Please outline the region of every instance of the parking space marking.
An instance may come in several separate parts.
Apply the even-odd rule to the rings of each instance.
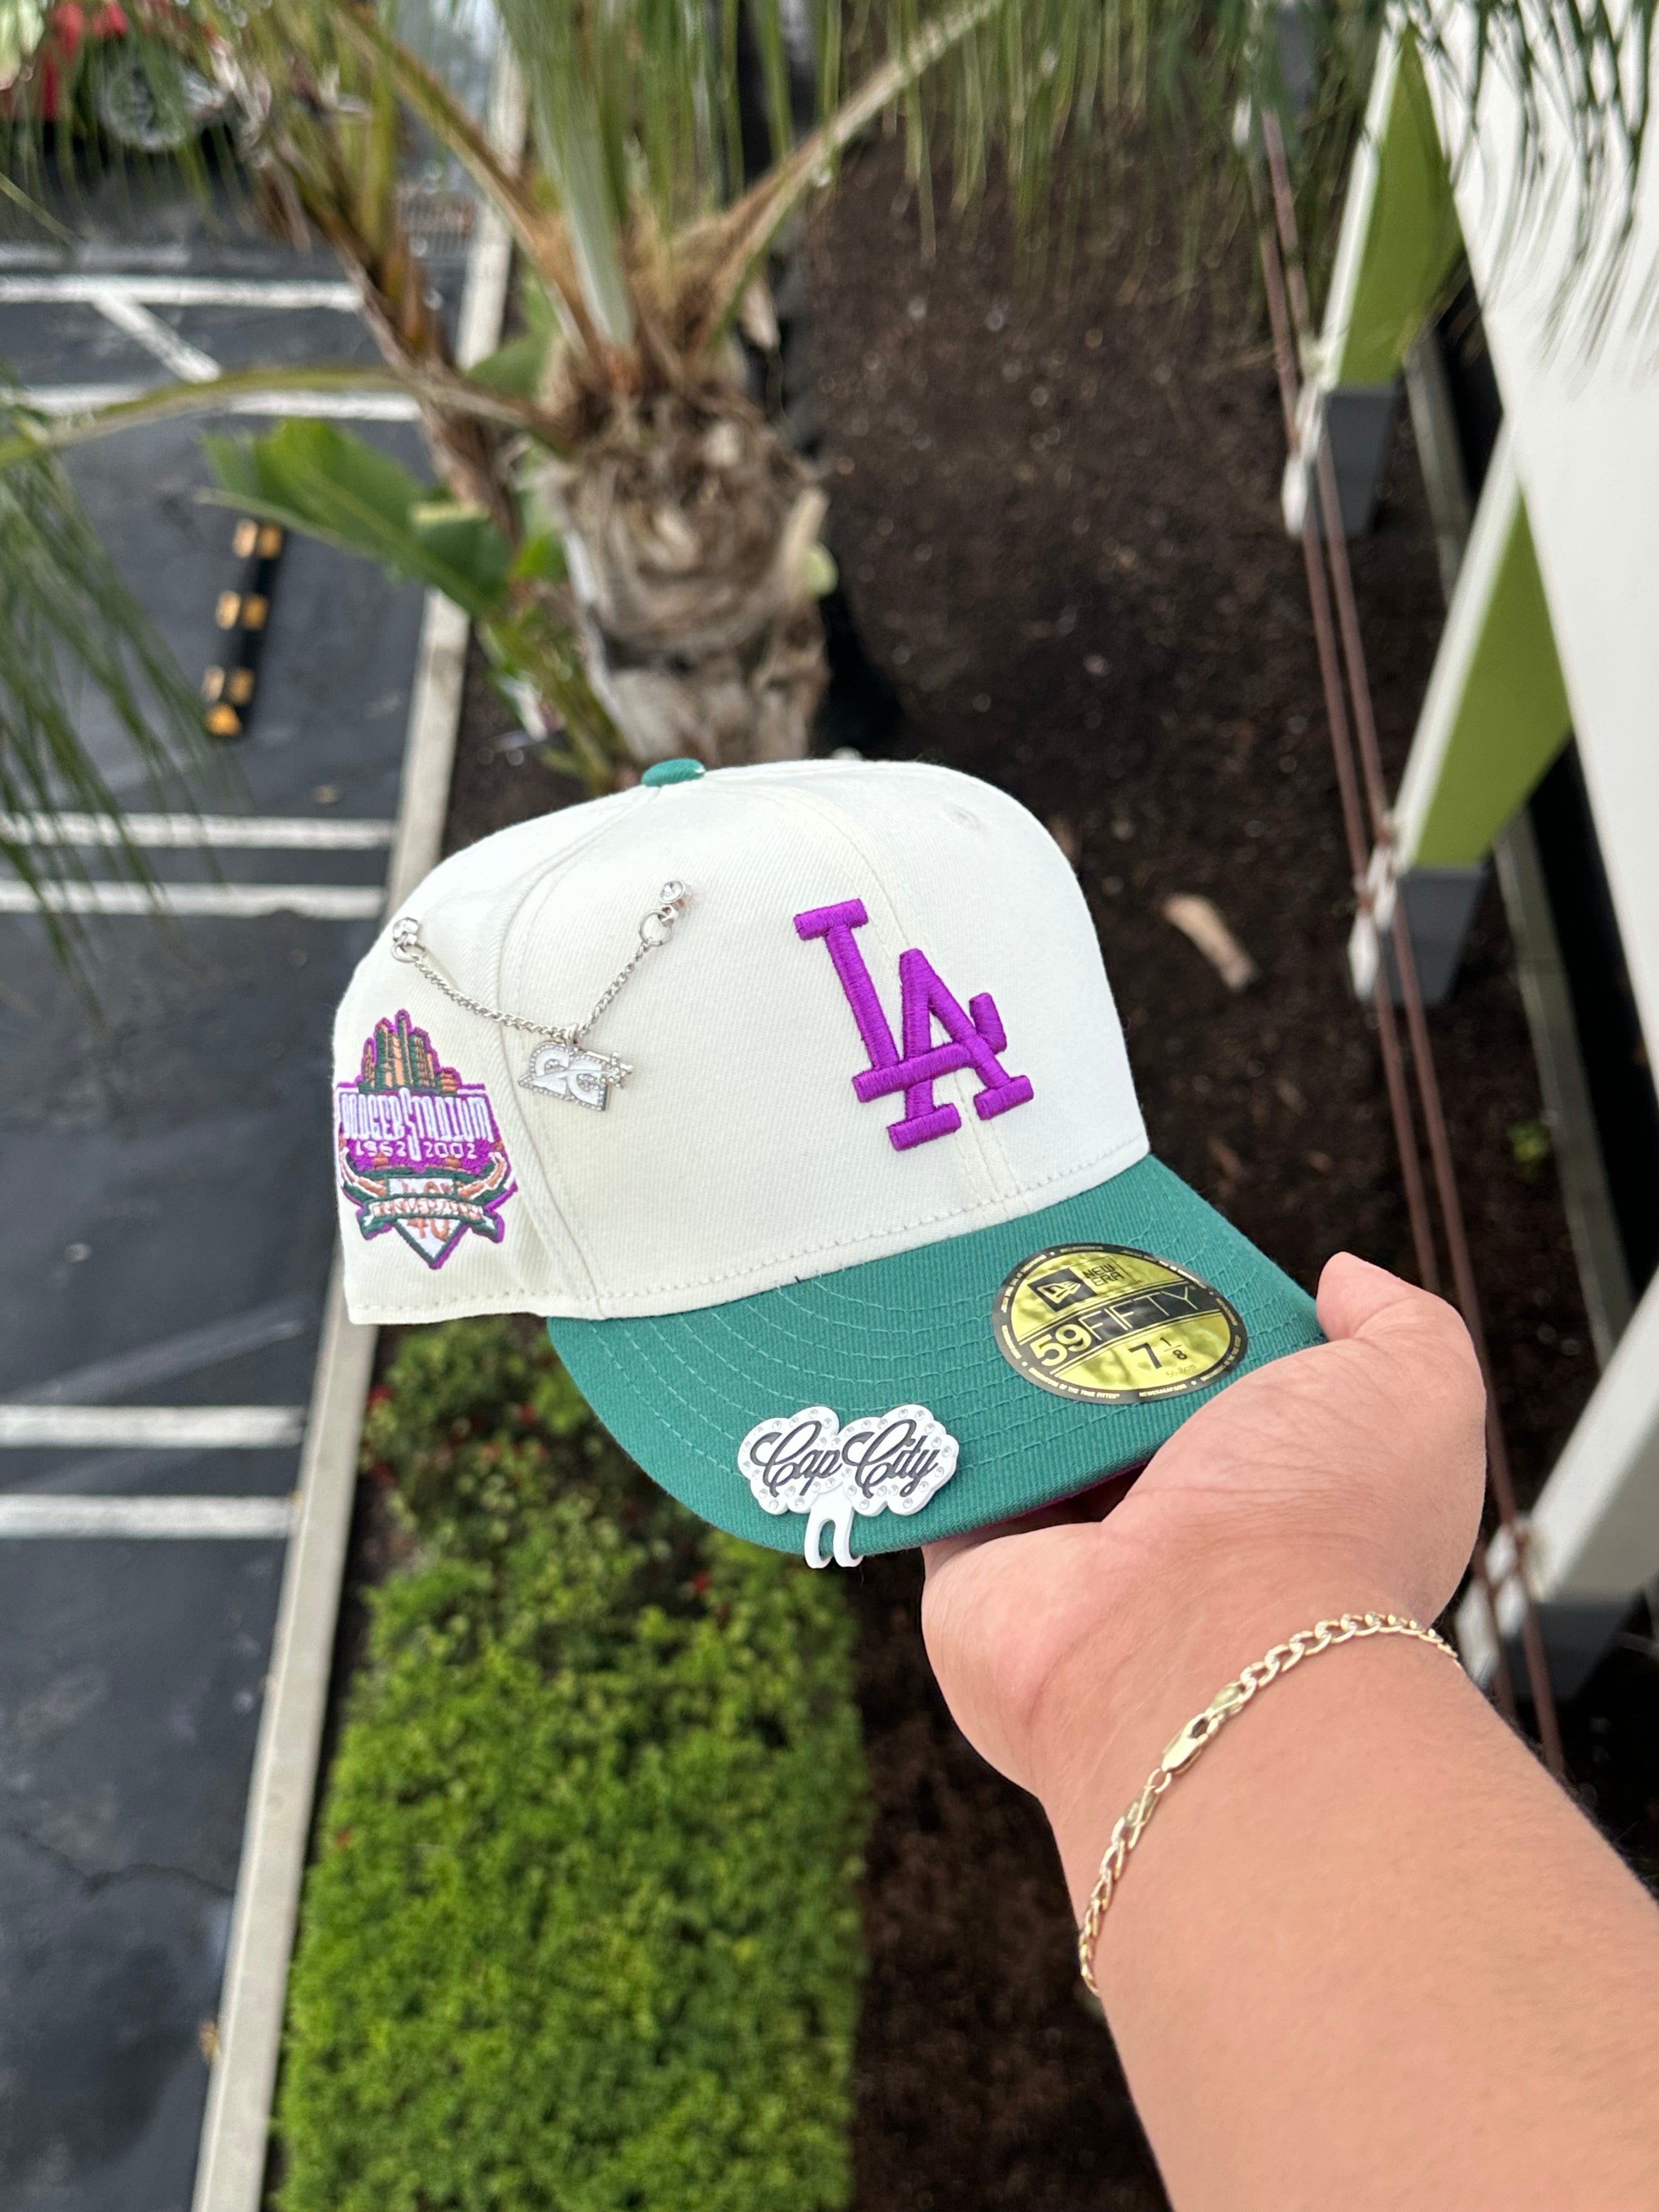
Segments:
[[[0,1495],[0,1539],[89,1538],[287,1540],[295,1526],[295,1504],[291,1498],[192,1497],[104,1498]]]
[[[88,293],[88,304],[154,356],[183,381],[211,382],[223,373],[220,363],[210,356],[189,343],[139,301],[126,293],[100,288]]]
[[[88,304],[106,311],[106,301],[121,301],[155,307],[186,307],[198,306],[357,311],[362,302],[356,287],[347,282],[200,278],[147,274],[127,276],[87,274],[57,274],[35,277],[0,277],[0,306],[30,304]]]
[[[391,846],[396,825],[388,819],[126,814],[119,823],[107,817],[70,812],[60,815],[0,814],[0,837],[21,844],[118,847],[126,842],[152,848],[240,848],[249,849],[362,850]]]
[[[147,266],[152,272],[158,268],[185,268],[189,264],[190,248],[184,241],[125,243],[110,237],[95,241],[82,241],[75,250],[74,258],[83,266],[94,260],[111,269]],[[53,246],[19,244],[0,246],[0,267],[51,267],[61,270],[66,266],[62,248]]]
[[[137,884],[103,882],[42,884],[37,890],[21,882],[0,882],[0,914],[33,914],[41,907],[65,914],[153,917],[158,911],[174,917],[263,918],[280,912],[336,921],[372,919],[380,913],[385,894],[379,886],[156,884],[152,887]]]
[[[415,398],[401,392],[367,389],[361,391],[243,391],[216,402],[212,412],[229,416],[282,416],[392,422],[416,421],[419,410]],[[161,387],[134,383],[27,387],[20,394],[24,404],[49,416],[64,416],[94,413],[106,407],[136,400]]]
[[[11,1401],[0,1404],[0,1449],[115,1447],[206,1449],[261,1449],[299,1444],[304,1433],[304,1407],[245,1405],[223,1407],[84,1406]]]
[[[316,1315],[317,1300],[298,1294],[76,1369],[43,1382],[12,1390],[10,1402],[19,1405],[82,1405],[107,1401],[118,1392],[146,1388],[302,1335]]]

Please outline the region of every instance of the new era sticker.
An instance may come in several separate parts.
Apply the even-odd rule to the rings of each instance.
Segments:
[[[367,1240],[393,1231],[434,1270],[442,1266],[469,1234],[499,1244],[505,1231],[499,1212],[516,1188],[485,1086],[465,1083],[454,1069],[443,1066],[428,1035],[401,1011],[379,1021],[363,1047],[358,1079],[336,1085],[336,1146],[341,1189],[356,1208],[358,1229]]]
[[[990,1319],[998,1347],[1014,1370],[1042,1389],[1081,1401],[1111,1405],[1152,1401],[1211,1387],[1233,1370],[1244,1357],[1249,1339],[1242,1316],[1220,1291],[1190,1272],[1137,1249],[1091,1243],[1050,1247],[1030,1255],[1010,1272],[998,1292]]]

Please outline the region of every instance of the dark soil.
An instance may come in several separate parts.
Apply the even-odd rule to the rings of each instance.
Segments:
[[[935,1687],[920,1638],[921,1559],[908,1553],[868,1562],[852,1578],[861,1629],[860,1703],[875,1810],[865,1883],[865,1936],[869,1970],[860,2014],[855,2075],[854,2151],[858,2212],[1151,2212],[1166,2201],[1108,2034],[1084,1992],[1056,1852],[1037,1803],[987,1767],[955,1728]]]
[[[922,266],[896,147],[855,161],[812,239],[812,365],[831,505],[830,533],[857,627],[906,710],[899,746],[985,776],[1011,791],[1073,844],[1123,1018],[1154,1151],[1309,1287],[1339,1245],[1408,1273],[1412,1253],[1373,1031],[1346,988],[1344,954],[1352,908],[1299,551],[1279,517],[1284,434],[1241,234],[1224,278],[1178,289],[1171,254],[1157,252],[1137,283],[1143,238],[1079,257],[1066,299],[1022,290],[1000,223],[942,234],[934,265]],[[1453,1003],[1431,1017],[1518,1484],[1529,1495],[1548,1469],[1593,1381],[1594,1364],[1554,1175],[1517,1167],[1509,1132],[1542,1111],[1500,901],[1487,900]],[[1443,616],[1430,526],[1403,410],[1376,531],[1353,551],[1384,763],[1395,775],[1409,744]],[[1178,892],[1210,896],[1260,966],[1261,981],[1235,996],[1159,911]]]
[[[526,738],[514,711],[491,683],[486,658],[475,636],[470,638],[460,722],[442,849],[445,857],[503,828],[581,799],[585,794],[579,784],[547,767],[536,746]]]
[[[1146,256],[1141,225],[1079,255],[1065,294],[1022,289],[1003,222],[942,230],[937,261],[924,267],[896,147],[862,149],[808,236],[811,383],[847,610],[872,665],[836,682],[825,740],[945,760],[1014,792],[1073,850],[1120,1001],[1154,1150],[1305,1285],[1342,1245],[1408,1273],[1411,1250],[1372,1027],[1346,989],[1344,953],[1352,908],[1300,560],[1279,518],[1281,420],[1243,233],[1220,278],[1183,288],[1164,246]],[[902,1557],[867,1565],[851,1583],[862,1626],[864,1723],[877,1814],[865,1899],[870,1965],[858,2056],[857,2161],[860,2212],[1103,2212],[1165,2201],[1104,2032],[1082,2003],[1056,1859],[1036,1807],[989,1771],[957,1735],[934,1691],[918,1636],[919,1564]],[[1594,1382],[1594,1365],[1553,1169],[1522,1170],[1510,1133],[1541,1112],[1502,907],[1487,898],[1454,1001],[1431,1018],[1505,1423],[1522,1496],[1535,1491]],[[1376,532],[1353,552],[1382,742],[1393,775],[1407,747],[1443,617],[1431,536],[1403,418]],[[513,720],[472,672],[446,849],[580,794],[511,742]],[[1158,911],[1176,891],[1212,897],[1261,969],[1256,987],[1235,997]],[[1576,1729],[1586,1759],[1629,1734],[1625,1722],[1586,1710]],[[891,686],[900,714],[859,719]],[[1659,1806],[1627,1808],[1659,1838]]]

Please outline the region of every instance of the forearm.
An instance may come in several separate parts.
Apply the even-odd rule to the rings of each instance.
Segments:
[[[1659,1992],[1659,1911],[1446,1656],[1401,1638],[1382,1638],[1322,1653],[1264,1691],[1169,1789],[1129,1866],[1100,1936],[1095,1969],[1132,2087],[1178,2212],[1396,2208],[1431,2194],[1466,2212],[1535,2205],[1557,2212],[1659,2206],[1659,2065],[1646,2025]],[[1204,1601],[1178,1632],[1139,1640],[1107,1698],[1083,1698],[1057,1735],[1091,1747],[1044,1794],[1079,1915],[1112,1826],[1176,1729],[1249,1659],[1322,1612],[1387,1603],[1377,1593],[1329,1591],[1294,1620],[1281,1593],[1271,1608]]]

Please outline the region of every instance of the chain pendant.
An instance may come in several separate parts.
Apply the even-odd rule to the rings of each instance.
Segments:
[[[628,1065],[610,1056],[593,1054],[575,1044],[551,1042],[538,1046],[532,1054],[520,1087],[570,1101],[597,1111],[604,1111],[611,1084],[620,1086],[631,1071]]]
[[[519,1087],[603,1112],[612,1086],[620,1087],[632,1072],[631,1066],[612,1055],[587,1049],[583,1042],[586,1033],[603,1016],[645,957],[667,943],[690,896],[684,884],[674,879],[662,885],[659,904],[641,918],[635,951],[580,1024],[556,1028],[493,1007],[461,991],[434,964],[421,940],[418,918],[400,916],[391,932],[392,957],[410,965],[460,1008],[503,1028],[531,1031],[544,1040],[532,1050]]]

